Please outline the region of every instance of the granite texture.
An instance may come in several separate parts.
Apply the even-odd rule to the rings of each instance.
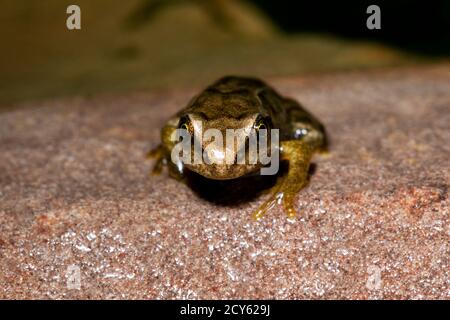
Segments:
[[[356,299],[448,299],[450,295],[449,260],[449,206],[448,187],[450,167],[450,65],[442,64],[428,67],[356,72],[267,80],[281,92],[298,99],[325,123],[331,138],[331,150],[328,156],[315,156],[309,185],[298,195],[296,205],[300,215],[290,222],[280,208],[275,208],[259,222],[251,220],[251,213],[269,194],[233,196],[223,184],[207,188],[187,186],[169,178],[166,173],[153,177],[149,175],[153,162],[145,158],[146,151],[158,142],[160,128],[169,115],[183,106],[199,88],[174,89],[169,91],[75,98],[26,103],[22,109],[0,113],[0,298],[124,298],[163,299],[197,298]],[[80,272],[80,288],[73,278],[78,267]]]

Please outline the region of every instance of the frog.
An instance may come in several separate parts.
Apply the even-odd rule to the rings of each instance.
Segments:
[[[177,129],[184,129],[194,137],[201,135],[209,128],[217,129],[222,132],[228,129],[278,129],[279,139],[279,160],[287,163],[287,172],[278,179],[270,191],[270,197],[259,206],[251,215],[257,221],[276,205],[281,205],[289,219],[298,216],[295,207],[295,199],[300,190],[306,186],[309,180],[309,169],[312,158],[315,153],[327,153],[328,147],[328,139],[324,125],[298,102],[291,98],[283,96],[265,82],[257,78],[240,76],[225,76],[216,81],[191,99],[187,106],[170,118],[161,129],[161,143],[149,152],[148,156],[156,160],[152,172],[159,175],[164,167],[168,167],[169,176],[182,181],[187,170],[209,179],[220,180],[238,179],[259,172],[261,163],[227,164],[187,163],[171,161],[171,154],[177,142],[172,136]],[[204,125],[200,128],[196,127],[194,123],[200,122]]]

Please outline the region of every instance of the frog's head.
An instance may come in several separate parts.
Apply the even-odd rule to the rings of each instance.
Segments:
[[[190,163],[183,163],[186,168],[210,179],[223,180],[236,178],[256,172],[262,167],[256,154],[257,149],[248,147],[251,142],[256,144],[259,129],[271,129],[271,119],[265,114],[261,114],[260,110],[251,99],[231,97],[227,99],[222,96],[212,94],[205,99],[196,99],[180,116],[178,128],[187,130],[191,136],[192,156]],[[197,151],[201,151],[201,163],[194,161],[195,143],[197,143]],[[249,136],[252,132],[257,134],[253,140]]]

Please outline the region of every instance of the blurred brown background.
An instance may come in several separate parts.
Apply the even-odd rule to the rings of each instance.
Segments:
[[[415,1],[376,2],[381,8],[382,30],[367,30],[366,25],[368,1],[325,2],[320,0],[314,2],[221,0],[135,0],[125,1],[109,0],[45,1],[3,0],[0,12],[0,36],[1,40],[0,61],[0,108],[15,106],[19,101],[77,94],[89,94],[181,86],[203,85],[225,74],[241,74],[257,76],[291,76],[305,73],[434,62],[448,59],[449,47],[449,1],[437,1],[426,3]],[[66,27],[66,7],[74,3],[81,7],[81,30],[69,31]]]

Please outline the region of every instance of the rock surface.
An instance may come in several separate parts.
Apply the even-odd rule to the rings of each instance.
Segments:
[[[263,194],[247,201],[224,204],[207,199],[191,188],[167,177],[167,173],[149,178],[152,161],[145,159],[146,150],[158,143],[159,129],[170,114],[184,106],[193,93],[200,88],[162,92],[56,100],[28,104],[30,108],[0,113],[0,298],[142,298],[147,299],[200,298],[276,298],[280,299],[383,298],[450,299],[449,254],[449,217],[450,65],[437,65],[432,67],[389,70],[366,73],[357,72],[286,79],[268,79],[278,90],[299,100],[325,123],[331,138],[330,155],[314,157],[315,168],[308,186],[297,197],[297,209],[301,213],[295,221],[288,221],[280,208],[275,208],[259,222],[253,222],[251,212],[269,195]],[[77,269],[80,273],[80,283],[76,281]],[[227,197],[218,191],[217,197]]]

